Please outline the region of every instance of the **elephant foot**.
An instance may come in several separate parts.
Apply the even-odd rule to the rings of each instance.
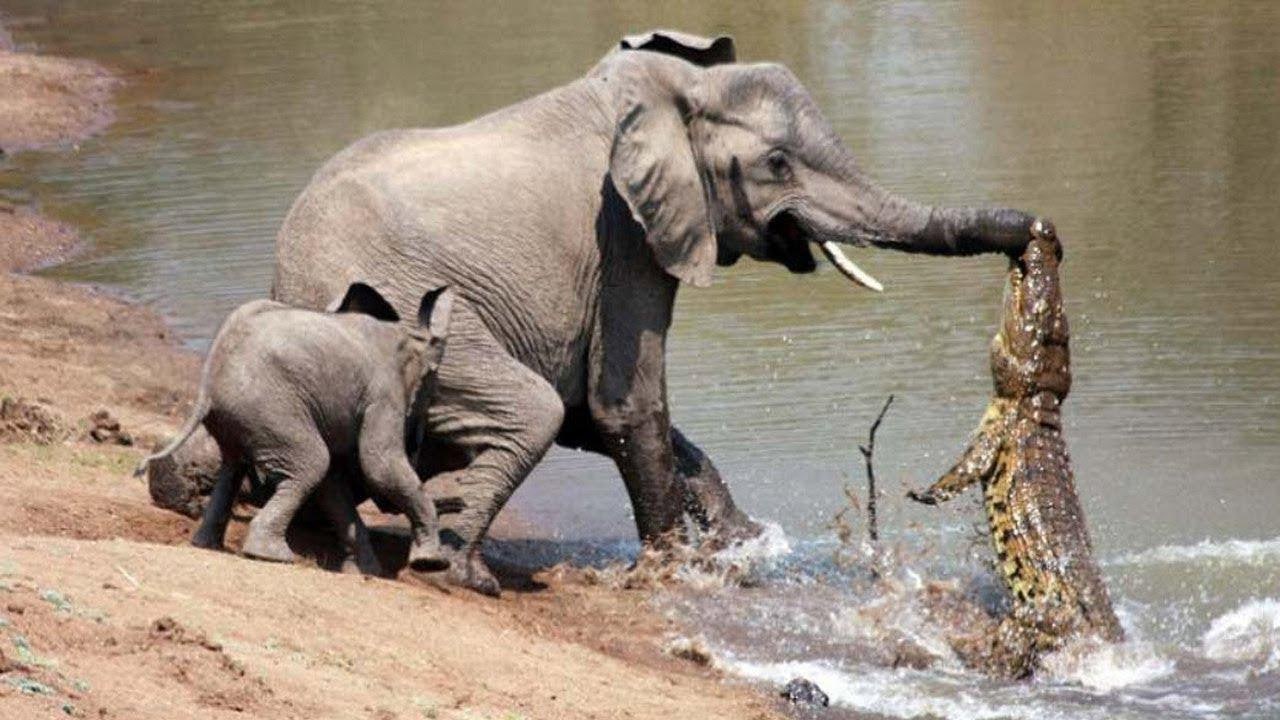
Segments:
[[[712,529],[706,532],[703,538],[703,545],[714,551],[718,551],[760,537],[765,531],[764,526],[753,520],[744,513],[738,513],[737,517],[723,520]]]
[[[420,572],[437,572],[449,569],[453,564],[450,558],[446,556],[437,538],[433,537],[429,540],[415,543],[410,548],[408,563],[411,569]]]
[[[242,547],[241,552],[244,556],[255,559],[283,563],[291,563],[296,561],[296,556],[283,537],[265,537],[260,533],[255,533],[251,522],[249,534]]]
[[[206,532],[200,528],[192,537],[190,541],[191,545],[198,548],[221,551],[225,549],[222,540],[212,532]]]
[[[380,562],[375,558],[371,558],[362,560],[354,556],[349,555],[343,558],[338,571],[344,574],[357,574],[375,577],[383,577],[385,572],[382,567]]]
[[[444,552],[450,562],[445,578],[449,584],[465,588],[489,597],[498,598],[501,594],[500,584],[484,561],[478,548],[467,550],[455,550],[445,545]]]
[[[366,551],[349,552],[343,556],[338,571],[345,574],[358,574],[375,577],[385,577],[385,571],[371,547]]]

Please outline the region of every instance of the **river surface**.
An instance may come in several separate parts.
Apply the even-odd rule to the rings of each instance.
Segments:
[[[868,171],[894,191],[939,204],[1001,204],[1052,216],[1066,244],[1064,286],[1072,323],[1075,385],[1066,406],[1067,434],[1096,549],[1133,642],[1131,650],[1026,686],[982,682],[958,670],[884,670],[839,651],[857,578],[827,566],[834,546],[830,524],[848,481],[863,490],[858,444],[888,393],[897,396],[877,439],[884,537],[922,554],[919,571],[962,578],[973,567],[968,528],[981,517],[974,502],[938,509],[907,507],[902,490],[928,482],[952,462],[982,412],[989,390],[986,347],[998,314],[1004,264],[994,256],[952,261],[857,249],[850,254],[888,286],[883,296],[856,289],[826,266],[810,277],[747,261],[720,271],[712,289],[682,291],[670,344],[669,371],[675,421],[715,459],[745,509],[780,526],[792,551],[770,566],[767,589],[676,603],[735,671],[770,683],[801,670],[826,685],[841,708],[896,717],[1278,717],[1280,706],[1280,243],[1280,4],[1257,2],[1118,3],[792,2],[501,3],[236,1],[215,3],[4,0],[6,22],[19,45],[104,61],[131,73],[114,127],[73,154],[29,154],[0,159],[0,194],[32,200],[87,227],[94,250],[51,275],[115,287],[160,309],[196,348],[203,348],[226,311],[268,291],[274,236],[291,201],[323,160],[361,135],[386,127],[454,124],[570,80],[585,71],[624,33],[657,26],[735,35],[742,60],[783,62],[798,74]],[[611,465],[597,457],[556,450],[511,503],[522,519],[568,545],[633,539],[626,496]]]

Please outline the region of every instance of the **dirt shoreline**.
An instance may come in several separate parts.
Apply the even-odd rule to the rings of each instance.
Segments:
[[[156,313],[90,288],[16,274],[66,258],[83,245],[75,228],[25,207],[0,206],[0,401],[0,487],[0,718],[86,717],[154,719],[176,717],[504,718],[781,718],[775,702],[700,665],[668,656],[662,648],[681,630],[649,608],[645,592],[613,590],[542,572],[496,601],[431,585],[413,576],[390,581],[331,574],[315,567],[266,564],[187,547],[192,520],[151,506],[145,484],[129,476],[142,448],[174,431],[189,406],[201,360],[182,346]],[[109,91],[117,81],[97,64],[0,51],[0,148],[69,147],[110,121]],[[99,409],[119,422],[120,431],[101,432]]]
[[[110,96],[120,81],[113,73],[93,61],[33,55],[15,51],[0,37],[0,151],[7,153],[57,146],[70,146],[106,128],[115,118]]]

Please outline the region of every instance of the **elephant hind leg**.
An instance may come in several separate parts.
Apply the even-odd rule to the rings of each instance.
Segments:
[[[383,576],[383,570],[370,541],[368,529],[359,515],[346,478],[331,472],[324,480],[318,492],[318,499],[327,517],[333,525],[344,555],[342,566],[344,572],[354,569],[363,574],[374,576]]]
[[[286,540],[287,529],[302,504],[324,481],[329,469],[330,459],[328,448],[321,437],[314,433],[305,433],[287,440],[277,448],[270,451],[255,450],[255,468],[260,476],[275,481],[276,490],[271,498],[250,522],[242,553],[248,557],[279,562],[293,562],[296,558]]]
[[[200,526],[192,536],[191,543],[198,548],[223,550],[226,530],[232,511],[236,495],[247,468],[246,463],[225,453],[218,471],[210,498],[203,512]]]
[[[442,488],[435,494],[456,494],[462,498],[462,512],[447,518],[442,538],[451,557],[450,582],[496,597],[501,588],[484,561],[479,547],[495,516],[555,440],[564,417],[564,405],[558,393],[545,379],[507,353],[470,308],[460,301],[454,309],[449,342],[439,372],[435,398],[427,412],[427,432],[432,438],[469,459],[464,468],[438,476],[428,482],[455,487]]]
[[[670,432],[677,476],[685,483],[685,508],[704,534],[704,539],[714,546],[724,546],[759,536],[763,531],[763,527],[738,508],[719,472],[707,455],[673,425]]]

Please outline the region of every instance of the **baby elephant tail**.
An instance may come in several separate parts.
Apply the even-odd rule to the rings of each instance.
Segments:
[[[210,406],[210,400],[202,387],[191,415],[177,436],[164,448],[144,458],[133,473],[133,477],[140,477],[144,475],[150,463],[169,456],[189,438],[203,421],[208,413]]]

